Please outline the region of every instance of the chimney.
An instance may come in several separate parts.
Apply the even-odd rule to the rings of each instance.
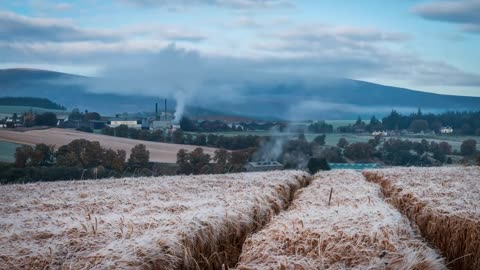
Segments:
[[[158,114],[158,103],[155,103],[155,115],[157,118]]]
[[[165,99],[165,120],[169,120],[167,118],[167,99]]]

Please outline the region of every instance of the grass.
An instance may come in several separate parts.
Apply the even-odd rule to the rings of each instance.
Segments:
[[[237,269],[373,269],[447,269],[438,252],[431,248],[418,237],[407,219],[396,209],[384,202],[377,185],[366,182],[361,173],[350,171],[332,171],[317,174],[309,187],[300,191],[288,210],[275,217],[266,228],[248,238],[245,242]]]
[[[380,184],[383,192],[390,203],[399,209],[413,222],[419,227],[424,237],[441,250],[448,260],[448,265],[454,269],[480,269],[480,190],[479,186],[480,172],[480,167],[459,167],[457,168],[400,168],[368,171],[363,174],[371,181]]]
[[[15,159],[15,152],[16,148],[20,146],[20,144],[13,143],[5,141],[0,141],[0,162],[13,162]]]

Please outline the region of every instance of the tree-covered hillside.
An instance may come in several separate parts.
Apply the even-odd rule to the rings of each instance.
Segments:
[[[25,97],[0,97],[0,105],[3,106],[21,106],[34,107],[47,109],[58,110],[65,110],[67,109],[63,106],[51,101],[51,100],[45,98]]]

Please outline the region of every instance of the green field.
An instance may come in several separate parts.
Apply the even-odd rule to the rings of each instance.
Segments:
[[[52,113],[63,114],[68,114],[68,112],[67,111],[57,110],[48,109],[35,107],[23,106],[8,106],[0,105],[0,117],[5,117],[13,115],[14,113],[21,114],[31,111],[35,113],[54,112]]]
[[[4,141],[0,141],[0,162],[12,162],[14,161],[15,151],[16,147],[21,146],[18,144]]]

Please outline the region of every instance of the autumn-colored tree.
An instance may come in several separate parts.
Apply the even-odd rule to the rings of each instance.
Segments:
[[[192,173],[192,169],[189,160],[189,154],[186,150],[182,149],[180,149],[177,154],[177,160],[176,162],[179,166],[179,173],[182,174],[188,175]]]
[[[368,143],[364,143],[358,142],[360,143],[355,143],[348,145],[345,149],[344,155],[348,158],[353,160],[356,161],[368,161],[372,158],[374,151],[373,147]]]
[[[56,154],[57,164],[62,166],[69,167],[74,167],[91,168],[100,165],[102,158],[103,150],[99,143],[95,141],[93,142],[83,139],[79,139],[73,141],[67,145],[65,145],[59,148]]]
[[[132,148],[130,156],[128,162],[130,166],[138,168],[146,168],[148,165],[150,156],[150,152],[147,150],[145,145],[143,144],[138,144]]]
[[[122,172],[123,171],[125,167],[126,153],[124,150],[119,150],[115,151],[111,149],[106,149],[103,154],[102,165],[103,166],[108,169],[114,170],[118,172]]]
[[[16,148],[15,157],[15,166],[19,168],[23,168],[26,167],[31,158],[33,153],[33,148],[30,146],[24,145]]]
[[[230,167],[229,160],[231,160],[231,155],[227,150],[223,149],[220,149],[215,151],[215,156],[214,154],[213,160],[215,163],[213,167],[213,173],[220,174],[228,172]]]
[[[253,149],[247,149],[243,150],[231,151],[231,157],[229,161],[229,163],[231,168],[231,172],[240,172],[245,171],[244,165],[247,163],[251,156],[254,151]]]
[[[54,146],[41,143],[36,145],[31,157],[31,162],[29,163],[33,166],[45,166],[50,165],[54,163],[54,158],[55,154],[54,150]]]
[[[204,166],[208,166],[210,161],[210,155],[204,153],[203,149],[201,148],[197,148],[190,153],[189,161],[192,167],[192,173],[195,174],[200,174],[207,171],[204,167]]]
[[[468,140],[463,141],[461,145],[461,154],[464,156],[471,156],[475,154],[477,150],[476,145],[476,140],[472,139],[468,139]]]

